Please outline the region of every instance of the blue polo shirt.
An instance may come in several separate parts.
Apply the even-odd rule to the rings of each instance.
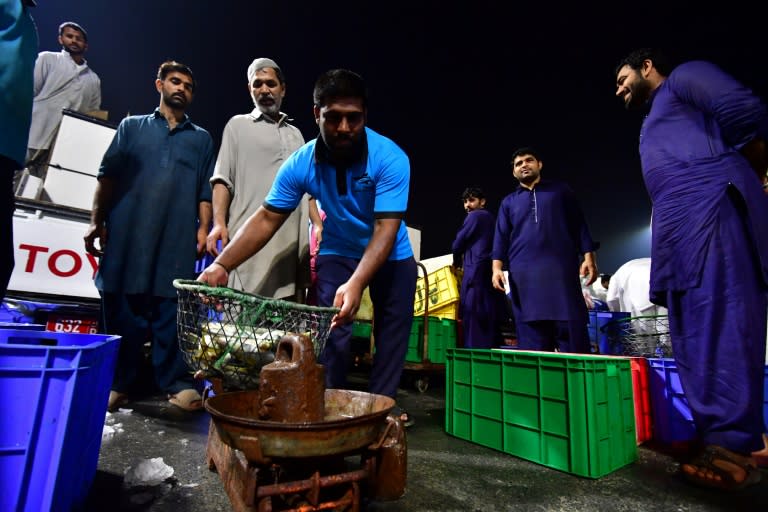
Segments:
[[[358,259],[362,257],[373,233],[376,218],[404,218],[407,207],[409,189],[410,167],[408,157],[394,142],[366,127],[367,154],[348,168],[340,170],[324,159],[316,146],[324,143],[319,138],[307,143],[295,152],[283,163],[265,200],[264,208],[281,213],[290,213],[298,206],[305,193],[317,198],[326,214],[320,255],[336,255]],[[405,223],[401,222],[392,251],[387,259],[393,261],[402,260],[413,256]]]
[[[172,130],[168,129],[167,122],[157,108],[153,114],[129,117],[122,120],[102,161],[98,177],[113,179],[114,193],[106,220],[108,241],[96,278],[97,288],[107,293],[146,294],[163,297],[176,297],[176,292],[172,284],[174,278],[191,279],[195,277],[196,239],[199,202],[211,202],[212,191],[209,182],[215,162],[213,141],[209,133],[191,122],[187,117]]]

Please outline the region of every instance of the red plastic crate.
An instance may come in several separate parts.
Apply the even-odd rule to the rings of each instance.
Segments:
[[[632,379],[634,399],[634,406],[636,425],[636,438],[638,446],[652,438],[652,420],[650,396],[649,385],[648,363],[646,359],[642,357],[631,357],[631,363]]]

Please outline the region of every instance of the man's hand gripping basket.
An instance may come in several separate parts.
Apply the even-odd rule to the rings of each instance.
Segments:
[[[224,287],[212,287],[196,281],[176,279],[173,283],[178,295],[177,329],[181,352],[189,367],[206,378],[220,378],[225,387],[245,390],[258,388],[260,371],[263,366],[273,361],[277,343],[286,334],[306,335],[312,340],[316,356],[320,355],[330,331],[330,323],[339,308],[326,308],[311,306],[259,296]]]

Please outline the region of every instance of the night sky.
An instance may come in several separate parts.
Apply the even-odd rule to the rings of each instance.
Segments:
[[[664,46],[682,57],[711,59],[768,99],[768,67],[765,61],[765,24],[755,12],[715,13],[696,2],[659,12],[640,2],[608,10],[584,7],[585,3],[532,2],[528,6],[510,2],[443,2],[437,1],[321,2],[222,0],[74,0],[62,1],[40,0],[33,12],[39,30],[41,50],[58,51],[57,26],[64,20],[78,21],[90,33],[87,60],[102,82],[102,106],[115,124],[127,114],[147,114],[159,104],[153,81],[159,64],[170,57],[190,65],[198,81],[198,92],[188,112],[193,121],[211,132],[217,147],[225,124],[230,117],[253,108],[247,89],[246,68],[256,56],[276,59],[287,77],[287,95],[283,107],[308,140],[318,135],[312,116],[311,90],[318,75],[329,68],[346,67],[364,76],[370,90],[369,127],[397,141],[410,157],[412,170],[408,225],[422,229],[421,259],[447,254],[464,216],[459,194],[470,184],[484,188],[492,212],[515,185],[509,163],[512,152],[519,146],[534,146],[542,153],[545,176],[566,181],[579,195],[594,238],[603,244],[597,258],[600,271],[611,273],[628,259],[650,255],[649,223],[651,207],[640,173],[637,143],[641,115],[625,111],[615,92],[614,64],[627,52],[641,46]]]

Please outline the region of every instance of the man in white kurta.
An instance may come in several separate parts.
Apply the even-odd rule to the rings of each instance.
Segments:
[[[58,42],[63,46],[61,52],[40,51],[35,63],[33,111],[28,143],[27,164],[33,174],[43,177],[40,167],[46,164],[49,151],[62,117],[62,109],[68,109],[83,113],[99,110],[101,102],[100,78],[89,67],[84,55],[88,48],[87,34],[81,26],[72,22],[65,22],[59,28]]]
[[[213,189],[213,227],[208,237],[208,250],[213,254],[218,254],[250,216],[261,206],[281,164],[304,143],[302,134],[279,109],[285,94],[285,81],[282,71],[272,59],[261,58],[253,61],[248,70],[248,87],[255,105],[251,113],[233,116],[225,126],[220,149],[211,182]],[[289,299],[301,299],[308,277],[308,234],[306,229],[308,218],[306,202],[294,211],[264,249],[230,273],[228,285],[233,288],[264,296]]]
[[[666,308],[653,304],[649,298],[651,258],[637,258],[624,263],[611,277],[606,297],[606,301],[611,311],[629,312],[632,317],[656,315],[663,315],[667,314]]]

